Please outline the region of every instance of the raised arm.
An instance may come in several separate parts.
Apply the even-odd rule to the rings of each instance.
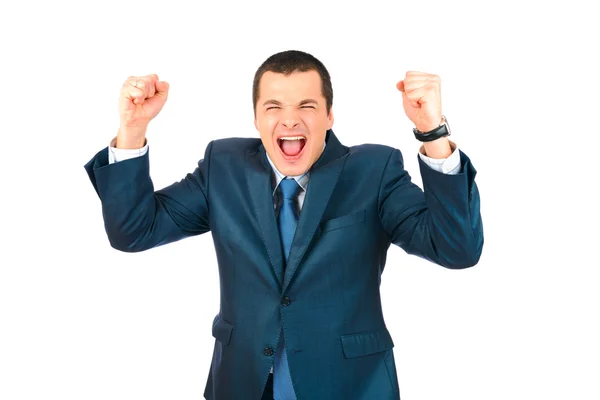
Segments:
[[[408,71],[404,80],[398,82],[397,87],[402,93],[404,110],[407,116],[415,125],[415,136],[423,142],[422,152],[419,156],[419,163],[423,181],[424,191],[411,182],[409,174],[405,170],[402,156],[399,150],[394,150],[389,156],[382,178],[379,195],[379,210],[381,221],[392,242],[410,254],[414,254],[449,268],[466,268],[474,265],[480,260],[483,244],[483,229],[480,211],[480,198],[475,179],[476,171],[467,156],[453,146],[447,137],[449,131],[441,129],[440,121],[444,121],[441,109],[441,80],[437,75],[414,71]]]
[[[101,201],[105,227],[111,246],[118,250],[130,252],[141,251],[209,231],[208,202],[210,159],[212,144],[208,144],[204,157],[193,172],[186,175],[184,179],[156,192],[149,174],[149,150],[139,156],[114,163],[109,162],[109,151],[108,147],[97,153],[84,167]],[[123,84],[120,97],[120,126],[116,142],[117,149],[137,149],[144,147],[147,125],[161,110],[167,99],[168,83],[159,81],[155,74],[144,77],[131,77]]]

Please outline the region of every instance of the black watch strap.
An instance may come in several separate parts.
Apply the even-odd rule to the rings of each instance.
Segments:
[[[422,132],[415,128],[413,128],[413,132],[417,140],[423,142],[427,142],[435,140],[445,136],[450,136],[451,133],[446,119],[443,115],[442,117],[442,122],[440,126],[430,131],[426,132]]]

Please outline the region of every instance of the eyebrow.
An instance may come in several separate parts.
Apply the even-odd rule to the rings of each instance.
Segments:
[[[318,105],[318,103],[316,100],[312,99],[305,99],[301,101],[297,104],[300,106],[307,104],[313,104]],[[283,104],[282,103],[274,99],[269,99],[263,103],[263,106],[270,104],[281,106]]]

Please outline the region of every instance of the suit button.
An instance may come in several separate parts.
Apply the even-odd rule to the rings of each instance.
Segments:
[[[263,353],[264,353],[265,356],[271,356],[275,353],[274,352],[272,348],[265,348]]]
[[[284,306],[289,306],[291,303],[291,299],[289,297],[285,296],[286,297],[283,297],[281,304]]]

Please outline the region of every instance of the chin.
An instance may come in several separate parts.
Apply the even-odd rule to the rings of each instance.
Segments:
[[[304,174],[309,168],[302,166],[298,165],[294,166],[290,166],[286,164],[285,164],[280,167],[277,167],[278,171],[282,174],[286,176],[299,176]]]
[[[303,174],[310,168],[310,164],[307,159],[300,158],[293,160],[286,159],[280,154],[280,150],[275,149],[275,157],[272,159],[278,171],[282,174],[286,176],[298,176]],[[304,156],[308,159],[308,153]]]

